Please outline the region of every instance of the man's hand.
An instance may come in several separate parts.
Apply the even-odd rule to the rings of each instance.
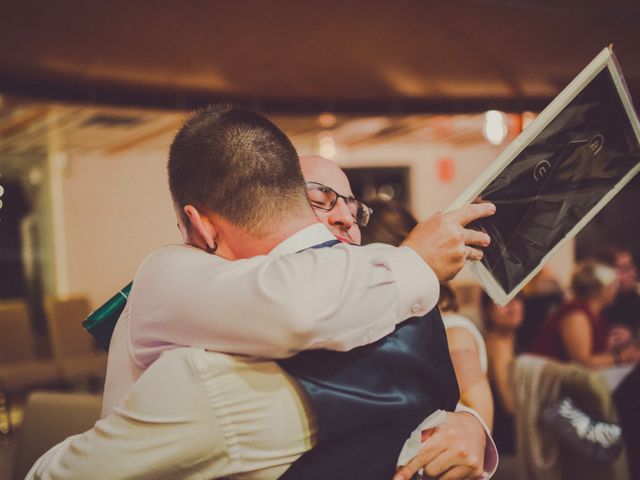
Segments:
[[[463,267],[466,259],[480,260],[483,254],[481,250],[473,247],[487,247],[490,242],[489,236],[485,233],[463,227],[478,219],[495,214],[495,206],[490,203],[481,203],[468,205],[459,209],[444,213],[438,213],[417,225],[407,237],[402,245],[408,246],[414,249],[434,271],[440,282],[451,280]]]
[[[435,428],[433,433],[423,442],[420,453],[396,473],[392,480],[408,480],[423,467],[426,477],[444,480],[469,479],[480,479],[484,473],[483,467],[486,442],[486,434],[479,420],[471,414],[464,412],[454,413],[448,412],[445,424]]]

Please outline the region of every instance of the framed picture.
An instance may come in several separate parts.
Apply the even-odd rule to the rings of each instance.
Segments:
[[[450,210],[477,201],[491,201],[498,207],[495,216],[472,223],[470,227],[489,233],[492,244],[484,250],[484,258],[479,262],[472,262],[472,271],[485,290],[497,304],[503,305],[510,301],[528,281],[532,279],[556,250],[573,237],[640,171],[640,124],[612,48],[607,48],[600,53],[501,154],[477,180],[454,202]],[[635,221],[640,220],[636,212]]]

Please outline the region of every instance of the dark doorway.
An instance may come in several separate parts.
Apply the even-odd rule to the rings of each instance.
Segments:
[[[378,198],[386,200],[396,200],[408,204],[410,199],[409,184],[409,167],[386,167],[384,168],[346,168],[344,170],[348,177],[354,194],[356,198],[366,201],[374,198]]]

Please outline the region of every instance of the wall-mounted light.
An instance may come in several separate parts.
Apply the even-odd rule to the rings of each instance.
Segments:
[[[484,113],[484,117],[483,134],[487,140],[493,145],[498,145],[502,143],[508,134],[508,128],[505,113],[495,110],[491,110]]]
[[[332,159],[335,157],[337,149],[336,148],[335,141],[332,136],[328,133],[322,133],[319,139],[319,153],[321,157],[328,159]]]

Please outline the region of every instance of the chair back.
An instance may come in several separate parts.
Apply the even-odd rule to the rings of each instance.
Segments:
[[[52,350],[54,358],[60,360],[77,357],[95,352],[95,342],[83,327],[82,323],[90,313],[90,307],[87,298],[80,295],[63,299],[51,297],[45,300],[45,306]]]
[[[532,355],[521,355],[513,362],[510,373],[510,380],[515,402],[515,422],[517,442],[518,459],[523,470],[522,480],[561,480],[565,478],[588,480],[608,479],[627,480],[628,476],[626,452],[623,451],[615,461],[607,463],[586,456],[563,444],[558,435],[541,421],[541,412],[551,403],[568,397],[583,411],[595,420],[613,423],[617,423],[617,416],[610,392],[605,381],[600,372],[577,365]]]
[[[0,302],[0,364],[18,362],[35,358],[35,351],[28,310],[25,302],[17,300]]]
[[[100,417],[102,400],[100,395],[81,393],[34,392],[29,395],[25,406],[24,421],[17,435],[13,479],[22,480],[39,457],[69,436],[89,430]]]

